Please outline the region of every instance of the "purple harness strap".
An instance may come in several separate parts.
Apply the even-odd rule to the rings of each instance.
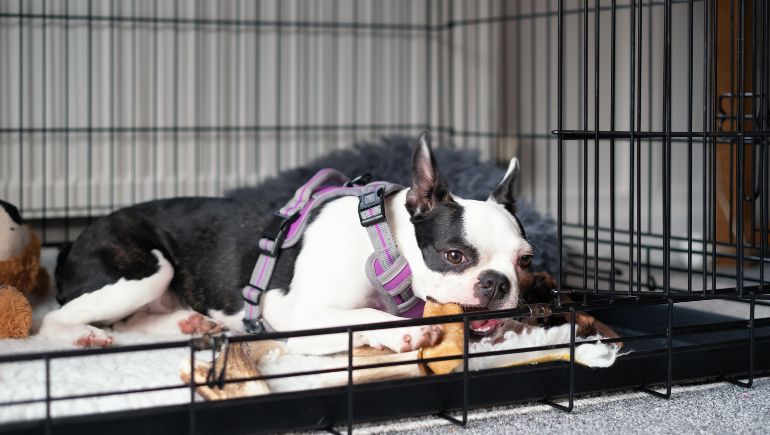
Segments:
[[[382,298],[388,302],[387,311],[401,316],[413,318],[422,317],[424,302],[415,296],[411,288],[411,271],[408,264],[399,251],[386,220],[384,205],[384,198],[404,188],[395,184],[379,181],[363,185],[352,185],[349,179],[336,170],[327,168],[319,171],[305,184],[298,189],[292,199],[276,213],[259,241],[259,256],[249,282],[242,291],[245,304],[244,323],[248,332],[260,332],[264,330],[261,318],[260,302],[263,293],[269,289],[269,284],[281,249],[293,246],[300,240],[308,222],[311,211],[332,199],[344,196],[357,196],[359,200],[358,214],[361,224],[367,231],[375,252],[367,259],[366,270],[367,276],[374,287],[388,297]]]

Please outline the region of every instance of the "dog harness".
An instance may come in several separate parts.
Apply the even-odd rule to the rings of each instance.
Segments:
[[[281,250],[296,245],[301,239],[310,219],[312,212],[329,201],[344,196],[355,196],[359,198],[358,213],[360,224],[366,229],[374,250],[365,263],[366,274],[372,285],[385,296],[388,312],[404,317],[415,318],[422,317],[424,302],[415,296],[411,288],[412,275],[410,267],[399,251],[386,219],[384,203],[387,196],[404,189],[404,186],[382,181],[368,182],[371,175],[367,174],[351,180],[337,170],[327,168],[319,171],[306,183],[297,190],[291,200],[275,213],[259,241],[258,248],[259,256],[249,282],[242,291],[245,307],[244,323],[248,332],[257,333],[265,330],[260,305],[262,295],[267,291]]]

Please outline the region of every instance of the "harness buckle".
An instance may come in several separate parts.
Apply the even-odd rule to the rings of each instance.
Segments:
[[[361,226],[367,227],[384,221],[386,220],[384,206],[384,196],[383,198],[384,189],[381,188],[376,191],[365,193],[359,196],[359,201],[358,212]]]
[[[273,246],[269,249],[263,248],[260,242],[259,253],[265,255],[272,257],[276,257],[288,232],[289,226],[299,218],[300,214],[298,211],[289,216],[285,216],[279,213],[273,214],[272,219],[261,235],[263,238],[273,242]]]
[[[246,332],[249,333],[259,334],[265,332],[266,330],[263,323],[260,318],[250,319],[245,317],[242,321],[245,327]]]
[[[351,180],[348,181],[342,186],[345,187],[362,186],[367,184],[371,181],[372,175],[371,173],[365,173],[355,177]]]

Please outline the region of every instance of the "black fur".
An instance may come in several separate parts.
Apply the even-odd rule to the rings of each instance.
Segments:
[[[241,290],[248,281],[257,258],[257,243],[272,214],[290,198],[296,189],[322,167],[336,167],[351,176],[367,172],[373,173],[375,179],[384,179],[405,184],[411,171],[407,163],[414,139],[395,137],[384,139],[380,144],[362,143],[349,150],[337,152],[303,167],[286,172],[255,187],[229,192],[229,198],[180,198],[154,201],[119,210],[95,222],[70,246],[66,246],[59,257],[56,274],[59,303],[65,303],[84,293],[96,290],[121,278],[140,279],[153,274],[159,268],[151,250],[158,249],[173,265],[175,273],[171,291],[194,309],[205,313],[207,309],[219,309],[231,315],[242,308]],[[504,171],[490,164],[479,162],[477,152],[438,149],[435,157],[453,181],[455,191],[459,196],[475,199],[485,199],[498,183]],[[519,216],[527,226],[530,222],[541,226],[531,238],[545,242],[545,256],[536,255],[532,269],[555,269],[555,228],[550,220],[544,219],[530,208],[522,207],[520,202]],[[301,244],[281,253],[270,288],[287,288],[293,277],[294,263],[301,248]],[[462,240],[444,240],[433,234],[430,243],[437,248],[452,246],[461,250],[471,260],[475,253],[462,250]],[[461,225],[462,211],[450,215],[446,223],[435,224],[450,226]],[[450,229],[442,234],[462,234]]]
[[[195,310],[204,313],[211,309],[221,310],[231,315],[244,307],[240,291],[248,282],[257,259],[257,243],[271,216],[262,214],[256,205],[229,198],[209,198],[195,197],[157,200],[118,210],[93,224],[70,246],[66,246],[60,253],[56,270],[57,299],[60,304],[64,304],[84,293],[92,292],[120,279],[137,280],[151,275],[158,270],[157,259],[150,253],[154,249],[159,250],[174,268],[174,277],[171,283],[171,291],[181,301]],[[297,245],[281,251],[269,288],[281,288],[287,292],[294,273],[294,264],[302,246],[301,240]],[[308,217],[311,224],[323,207],[319,207]]]
[[[518,168],[506,176],[495,189],[492,193],[492,198],[498,203],[504,206],[510,213],[515,215],[517,211],[515,194],[518,175]]]
[[[5,201],[0,200],[0,205],[10,217],[12,221],[18,225],[23,225],[23,220],[17,208],[13,205]]]
[[[243,304],[239,291],[247,283],[257,258],[256,244],[269,216],[261,215],[248,204],[233,199],[217,198],[177,198],[149,202],[119,210],[94,223],[80,235],[68,252],[61,256],[56,275],[59,302],[63,304],[84,293],[93,291],[122,278],[132,280],[145,278],[158,270],[157,260],[150,251],[154,249],[160,250],[173,266],[174,276],[170,290],[193,309],[204,313],[209,309],[219,309],[231,314],[241,309]]]
[[[416,239],[426,265],[432,270],[445,273],[459,273],[479,263],[478,253],[474,247],[464,239],[463,208],[451,198],[449,187],[439,171],[431,146],[429,135],[423,131],[419,136],[412,158],[412,173],[411,186],[406,199],[406,208],[411,217],[411,221],[415,228]],[[445,253],[450,250],[461,251],[466,260],[458,264],[453,264],[446,260]]]
[[[231,191],[226,195],[248,202],[269,215],[282,206],[298,186],[305,182],[318,170],[329,167],[338,169],[351,176],[367,173],[373,174],[373,179],[386,180],[408,186],[411,182],[411,167],[408,163],[413,155],[415,137],[391,136],[375,141],[368,141],[355,144],[351,148],[330,153],[305,166],[283,172],[280,176],[266,180],[258,186],[242,188]],[[432,151],[444,179],[458,197],[485,201],[497,187],[507,171],[491,162],[481,160],[479,150],[438,147]],[[527,240],[537,250],[530,271],[546,271],[556,277],[558,257],[556,224],[554,220],[537,212],[526,200],[519,197],[516,202],[516,217],[527,231]]]
[[[446,204],[441,204],[435,207],[429,212],[412,219],[415,230],[416,239],[426,265],[432,270],[439,272],[459,273],[479,263],[479,253],[463,236],[464,232],[463,215],[464,208],[455,202]],[[444,255],[447,250],[458,250],[466,257],[466,261],[459,264],[448,263]]]
[[[441,175],[431,148],[430,139],[427,133],[423,131],[419,137],[411,160],[412,176],[410,187],[406,200],[406,207],[411,217],[415,219],[443,203],[453,202],[451,198],[449,189],[447,184]]]

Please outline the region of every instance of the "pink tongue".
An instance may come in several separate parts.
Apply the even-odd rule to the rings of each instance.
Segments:
[[[487,320],[480,320],[470,321],[469,324],[470,328],[476,330],[491,328],[495,326],[499,321],[496,319],[491,319]]]

